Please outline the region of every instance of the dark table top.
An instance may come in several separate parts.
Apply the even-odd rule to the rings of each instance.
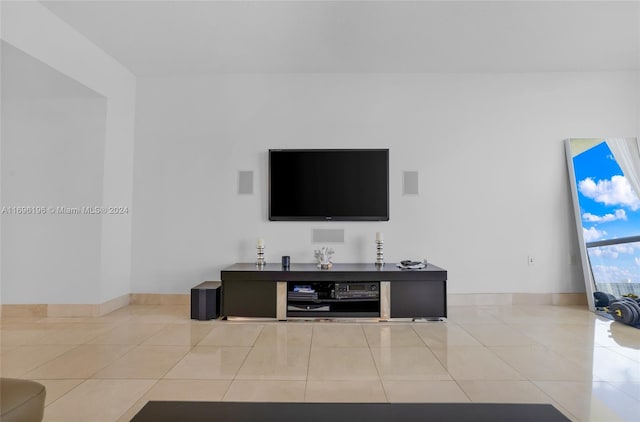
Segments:
[[[254,263],[238,263],[221,270],[221,280],[270,281],[416,281],[421,280],[442,281],[447,279],[447,271],[432,264],[428,264],[426,268],[417,270],[409,270],[398,268],[395,263],[387,263],[383,266],[377,266],[373,263],[334,263],[330,269],[321,269],[312,263],[292,263],[288,269],[283,269],[280,263],[268,263],[263,266],[258,266]]]
[[[251,422],[259,421],[264,422],[350,422],[357,421],[380,422],[425,422],[429,421],[446,422],[568,422],[567,418],[550,404],[504,404],[482,403],[264,403],[242,402],[166,402],[152,401],[147,403],[137,415],[133,418],[131,422],[167,422],[171,421],[208,422],[216,421]]]

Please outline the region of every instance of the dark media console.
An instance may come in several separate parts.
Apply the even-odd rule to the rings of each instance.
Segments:
[[[252,263],[237,263],[221,271],[222,286],[222,315],[229,318],[238,317],[286,319],[291,318],[334,318],[338,317],[391,319],[395,318],[428,319],[438,319],[447,317],[446,290],[447,271],[432,264],[421,270],[401,270],[392,263],[378,268],[375,264],[334,264],[329,270],[321,270],[314,264],[291,264],[288,270],[282,269],[280,264],[269,264],[259,267]]]

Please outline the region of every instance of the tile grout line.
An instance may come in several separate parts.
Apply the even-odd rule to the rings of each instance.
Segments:
[[[222,396],[221,401],[225,401],[225,399],[232,385],[236,380],[243,381],[238,379],[237,380],[237,376],[243,366],[247,360],[248,357],[255,347],[255,343],[263,331],[264,329],[264,324],[260,324],[260,329],[256,336],[253,340],[248,350],[241,363],[238,367],[230,381],[223,395]],[[244,347],[242,346],[228,346],[231,347]],[[219,347],[226,347],[224,346],[216,346]]]
[[[303,397],[303,402],[307,402],[308,385],[309,381],[309,373],[311,361],[311,356],[313,345],[313,339],[315,331],[315,324],[312,323],[311,326],[312,327],[311,336],[309,344],[309,352],[307,362],[307,369],[305,379],[305,389]]]
[[[442,362],[433,351],[431,348],[415,329],[415,325],[413,324],[412,323],[411,327],[413,331],[420,339],[443,367],[444,367],[448,374],[451,378],[453,382],[454,382],[467,398],[469,402],[473,402],[467,393],[458,382],[459,381],[455,378],[453,376],[449,371],[449,370]]]
[[[61,399],[69,394],[76,389],[81,385],[88,381],[88,379],[81,379],[81,382],[80,382],[62,395],[54,400],[52,402],[45,406],[45,410],[52,405]]]
[[[573,417],[577,420],[580,420],[580,418],[572,412],[568,410],[565,406],[561,405],[558,401],[553,399],[553,397],[549,396],[537,383],[537,381],[531,380],[527,380],[537,389],[541,392],[552,401],[549,404],[555,405],[553,404],[557,404],[560,408]],[[577,382],[575,381],[549,381],[552,382]],[[545,382],[543,381],[538,381],[541,382]]]
[[[388,395],[384,385],[384,380],[379,367],[376,361],[372,350],[371,345],[364,329],[364,325],[360,325],[367,344],[370,356],[374,364],[374,366],[378,375],[378,381],[382,389],[386,402],[390,403]]]
[[[133,408],[138,402],[138,401],[142,400],[145,396],[147,394],[159,383],[161,379],[153,379],[155,382],[149,386],[133,404],[121,414],[119,416],[117,420],[119,420]],[[122,380],[128,380],[128,378],[126,379],[119,379]],[[142,406],[146,405],[146,403]],[[136,414],[138,413],[137,411]]]

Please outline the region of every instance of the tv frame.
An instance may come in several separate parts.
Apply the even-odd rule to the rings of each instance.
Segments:
[[[269,149],[268,168],[268,217],[269,221],[390,221],[390,196],[389,187],[390,183],[389,164],[389,148],[347,148],[341,149],[331,148],[321,149],[287,148],[277,148],[273,149]],[[317,216],[273,216],[271,204],[271,173],[271,153],[280,151],[303,152],[343,152],[355,151],[370,152],[368,151],[386,152],[386,172],[387,176],[386,193],[386,216]]]

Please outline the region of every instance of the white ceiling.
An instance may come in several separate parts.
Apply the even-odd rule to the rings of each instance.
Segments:
[[[48,8],[137,75],[168,75],[172,74],[282,72],[506,72],[640,70],[640,2],[550,1],[535,2],[503,1],[253,1],[42,1]]]

